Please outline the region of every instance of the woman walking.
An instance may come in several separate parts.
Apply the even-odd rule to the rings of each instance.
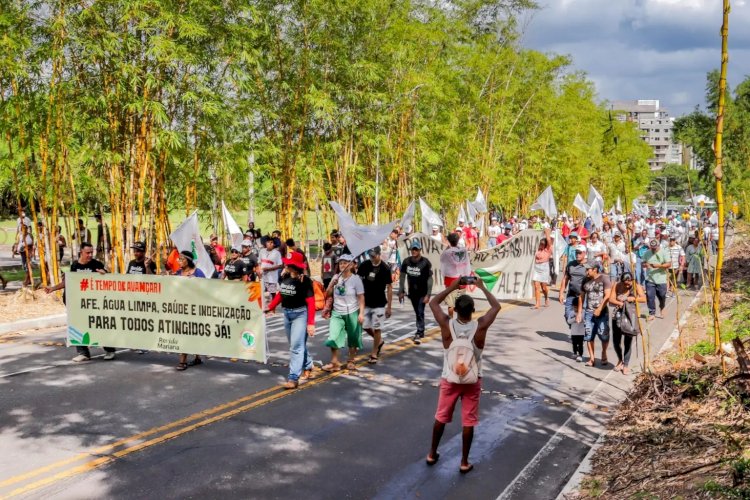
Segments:
[[[614,348],[619,361],[613,370],[620,371],[625,375],[630,373],[628,365],[630,360],[632,342],[635,335],[628,335],[623,332],[619,325],[620,318],[624,313],[623,309],[627,303],[633,303],[637,302],[642,303],[646,303],[646,295],[641,285],[634,283],[632,276],[629,272],[625,272],[611,293],[609,303],[615,307],[615,312],[613,316],[612,328]]]
[[[267,313],[272,312],[281,304],[284,316],[284,326],[290,349],[289,376],[284,388],[288,390],[297,388],[300,380],[312,379],[313,362],[307,348],[307,339],[315,334],[315,303],[313,286],[311,278],[305,275],[306,266],[303,255],[298,252],[292,252],[289,257],[282,259],[285,268],[279,287],[279,291],[268,306]]]
[[[354,271],[354,257],[349,254],[342,254],[338,260],[339,274],[334,277],[325,293],[327,297],[333,296],[333,310],[331,315],[328,340],[324,344],[331,348],[331,361],[321,369],[330,372],[341,370],[341,363],[338,356],[339,350],[348,346],[348,353],[347,370],[357,370],[354,361],[358,349],[362,347],[362,324],[364,320],[365,303],[364,298],[364,287],[361,279]]]
[[[698,238],[689,238],[689,244],[685,250],[685,254],[687,263],[687,286],[692,289],[699,285],[701,278],[703,266],[703,260],[704,252],[702,247]]]
[[[532,280],[534,286],[536,303],[533,309],[539,309],[541,306],[541,296],[544,295],[546,308],[549,304],[549,285],[551,280],[549,259],[550,260],[552,253],[552,246],[551,231],[549,227],[545,231],[544,237],[540,242],[537,250],[535,254],[535,262],[533,270]]]
[[[192,252],[188,251],[183,251],[179,254],[178,261],[180,268],[175,274],[175,276],[181,276],[191,278],[206,278],[206,277],[202,270],[196,267],[193,258]],[[179,359],[178,364],[175,368],[179,371],[184,371],[190,366],[196,366],[202,364],[201,356],[196,354],[194,360],[189,363],[187,361],[188,353],[179,354]]]

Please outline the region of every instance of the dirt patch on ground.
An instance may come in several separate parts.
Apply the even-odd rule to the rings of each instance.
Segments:
[[[22,289],[15,292],[4,293],[0,294],[0,323],[5,323],[20,320],[65,313],[65,307],[62,303],[61,299],[55,294],[47,294],[42,290],[31,291]]]
[[[713,355],[714,347],[710,292],[703,295],[691,311],[690,318],[681,330],[681,337],[672,349],[653,363],[651,373],[640,375],[628,397],[611,421],[602,445],[592,457],[592,471],[582,480],[579,491],[568,498],[731,498],[750,499],[750,381],[728,379],[738,371],[732,356],[724,356],[724,368],[721,357]],[[747,306],[750,278],[750,243],[746,226],[740,226],[732,247],[728,249],[722,276],[721,313],[722,335],[747,335],[749,331]]]

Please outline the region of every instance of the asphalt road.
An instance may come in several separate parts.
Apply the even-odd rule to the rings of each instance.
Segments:
[[[109,498],[259,498],[268,499],[395,498],[550,499],[558,496],[634,379],[600,366],[589,368],[571,358],[570,340],[562,318],[562,306],[555,301],[547,308],[534,312],[526,303],[506,304],[491,330],[483,358],[484,375],[480,417],[471,454],[475,469],[465,476],[458,473],[460,453],[460,412],[445,431],[437,466],[425,466],[436,402],[443,352],[434,330],[420,347],[409,341],[414,329],[411,305],[397,306],[385,330],[387,343],[380,364],[368,366],[363,355],[359,371],[321,374],[295,391],[283,391],[288,353],[279,315],[269,321],[272,360],[266,365],[212,358],[205,365],[176,372],[176,355],[122,351],[111,363],[96,359],[82,366],[69,363],[75,350],[63,347],[63,329],[0,336],[0,497],[60,499]],[[654,355],[674,328],[678,304],[671,298],[665,317],[650,324],[650,350]],[[321,319],[310,347],[316,360],[327,361],[326,322]],[[641,342],[630,364],[637,371],[643,357]],[[694,296],[683,292],[680,309],[686,308]],[[609,360],[617,359],[610,346]]]

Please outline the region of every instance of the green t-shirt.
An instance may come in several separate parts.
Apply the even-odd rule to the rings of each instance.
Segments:
[[[659,249],[655,251],[649,250],[642,256],[643,263],[647,263],[657,265],[671,262],[668,253],[663,249]],[[659,284],[667,284],[667,268],[650,268],[645,270],[646,274],[646,280],[658,285]]]

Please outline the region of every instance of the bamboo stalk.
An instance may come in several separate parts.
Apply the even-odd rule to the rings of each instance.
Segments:
[[[719,233],[713,285],[713,300],[712,304],[715,347],[717,354],[721,353],[720,297],[721,282],[724,254],[724,200],[722,180],[723,176],[723,148],[723,134],[726,93],[726,80],[728,60],[728,35],[730,4],[730,0],[723,0],[723,22],[721,30],[721,65],[719,85],[719,97],[716,128],[716,136],[714,145],[716,164],[713,174],[715,178]],[[726,370],[724,358],[722,354],[722,369]]]

